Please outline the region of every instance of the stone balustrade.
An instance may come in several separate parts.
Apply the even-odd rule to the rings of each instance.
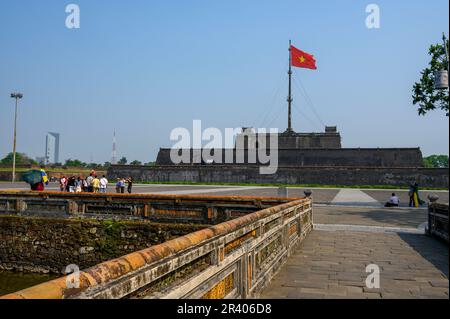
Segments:
[[[444,240],[448,243],[449,241],[449,227],[448,223],[449,219],[449,205],[441,203],[434,202],[429,204],[428,213],[428,232],[429,234],[440,238]]]
[[[37,215],[47,217],[78,217],[146,219],[157,222],[166,222],[208,224],[216,224],[266,208],[274,206],[294,200],[287,198],[239,197],[184,195],[138,194],[104,194],[82,193],[48,192],[13,191],[0,191],[0,214]]]

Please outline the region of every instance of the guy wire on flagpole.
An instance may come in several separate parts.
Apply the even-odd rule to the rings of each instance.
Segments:
[[[321,125],[325,127],[326,125],[325,123],[319,114],[312,100],[307,92],[306,88],[300,80],[296,78],[293,78],[294,87],[297,87],[299,92],[305,99],[306,103],[313,112],[316,118],[320,123]]]

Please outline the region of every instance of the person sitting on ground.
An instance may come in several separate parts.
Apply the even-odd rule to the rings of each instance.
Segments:
[[[392,195],[388,202],[385,205],[385,207],[399,207],[399,203],[400,203],[399,199],[394,192],[393,194],[392,192]]]

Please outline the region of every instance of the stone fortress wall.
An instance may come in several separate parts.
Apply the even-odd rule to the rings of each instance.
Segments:
[[[219,163],[214,161],[205,163],[202,159],[202,150],[197,149],[178,150],[180,156],[182,151],[188,152],[189,158],[187,163],[174,164],[171,159],[171,148],[160,148],[155,167],[143,166],[126,166],[114,165],[108,169],[108,177],[113,178],[131,176],[137,181],[154,182],[223,183],[307,185],[382,186],[408,187],[412,183],[418,182],[422,187],[433,188],[448,188],[448,169],[431,169],[423,167],[423,157],[420,148],[342,148],[341,136],[336,127],[326,127],[325,133],[302,133],[288,132],[276,134],[278,142],[278,169],[275,174],[267,175],[260,174],[259,168],[263,165],[257,159],[256,163],[249,161],[249,152],[258,152],[258,134],[248,128],[243,128],[243,133],[236,136],[235,149],[206,150],[211,154],[223,159]],[[237,153],[241,151],[245,160],[241,163],[237,162]],[[270,146],[270,136],[266,135],[266,145]],[[230,156],[226,153],[233,154],[231,164],[226,159]]]
[[[278,165],[284,167],[330,167],[334,166],[339,167],[389,167],[393,168],[406,167],[423,167],[423,163],[422,154],[419,148],[407,148],[375,149],[350,148],[346,149],[278,149]],[[222,163],[195,163],[194,159],[200,157],[194,153],[201,154],[201,150],[192,150],[186,150],[190,155],[190,159],[188,164],[199,165],[209,165],[230,164],[225,161],[226,152],[233,152],[233,165],[239,166],[248,165],[248,150],[243,151],[245,163],[237,163],[236,158],[236,149],[209,151],[212,155],[217,151],[221,152]],[[175,166],[170,157],[171,149],[160,149],[156,162],[158,166]],[[257,162],[252,164],[261,164]]]
[[[348,167],[423,167],[423,160],[420,148],[342,148],[341,136],[336,127],[326,127],[324,133],[302,133],[288,132],[277,134],[265,134],[265,148],[271,149],[271,136],[277,139],[278,165],[284,167],[320,166],[325,167],[331,166]],[[222,159],[220,163],[205,163],[201,161],[201,149],[187,149],[182,151],[189,152],[189,162],[180,164],[209,165],[222,164],[245,165],[252,164],[261,165],[258,161],[252,163],[249,159],[249,152],[256,152],[263,145],[259,145],[262,136],[250,128],[243,128],[243,133],[237,135],[234,149],[212,149],[207,152]],[[156,162],[160,166],[175,165],[170,158],[171,148],[160,148]],[[238,153],[244,154],[244,162],[240,164],[237,158]],[[233,152],[233,162],[227,161],[226,154]]]
[[[305,185],[372,186],[384,186],[407,187],[412,183],[418,182],[421,187],[432,188],[448,188],[449,184],[448,169],[410,168],[406,167],[398,168],[344,167],[279,167],[277,173],[272,175],[260,175],[258,166],[240,166],[236,165],[226,166],[219,165],[177,166],[145,166],[113,165],[108,170],[108,177],[112,180],[116,178],[132,176],[135,181],[160,182],[158,183],[175,182],[198,183],[219,183],[266,184]]]

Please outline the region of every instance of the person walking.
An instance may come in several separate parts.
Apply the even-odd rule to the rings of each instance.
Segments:
[[[419,186],[417,182],[413,185],[412,194],[412,196],[413,206],[417,208],[421,206],[425,203],[424,201],[420,199],[419,190]],[[411,200],[410,198],[410,202],[411,204]]]
[[[88,185],[87,180],[83,178],[82,181],[82,192],[88,192]]]
[[[68,181],[67,186],[67,191],[72,193],[75,192],[75,183],[76,179],[75,176],[71,176]]]
[[[47,187],[49,183],[49,181],[48,176],[44,169],[44,167],[41,167],[40,172],[41,174],[43,186],[45,184]]]
[[[120,193],[120,178],[117,178],[116,187],[116,193]]]
[[[95,175],[92,181],[92,186],[94,194],[95,193],[99,193],[100,185],[100,181],[97,177],[97,175]]]
[[[414,186],[411,184],[410,184],[408,193],[409,199],[409,207],[413,207],[414,203]]]
[[[91,172],[89,176],[88,176],[86,180],[87,184],[87,191],[89,192],[93,192],[93,187],[92,183],[94,178],[92,172]]]
[[[125,179],[121,178],[120,181],[120,193],[124,194],[125,192]]]
[[[63,192],[64,192],[66,188],[67,178],[63,175],[60,180],[60,191]]]
[[[44,180],[42,174],[41,175],[41,181],[37,183],[30,185],[31,186],[31,190],[34,191],[44,191]]]
[[[82,192],[82,183],[83,183],[80,176],[78,176],[75,182],[75,192],[77,193]]]
[[[106,193],[108,181],[105,175],[104,174],[100,180],[100,193]]]
[[[34,191],[44,191],[44,184],[41,180],[41,182],[31,185],[31,190]]]
[[[127,180],[128,183],[127,190],[130,195],[132,192],[133,181],[132,177],[129,177]]]

